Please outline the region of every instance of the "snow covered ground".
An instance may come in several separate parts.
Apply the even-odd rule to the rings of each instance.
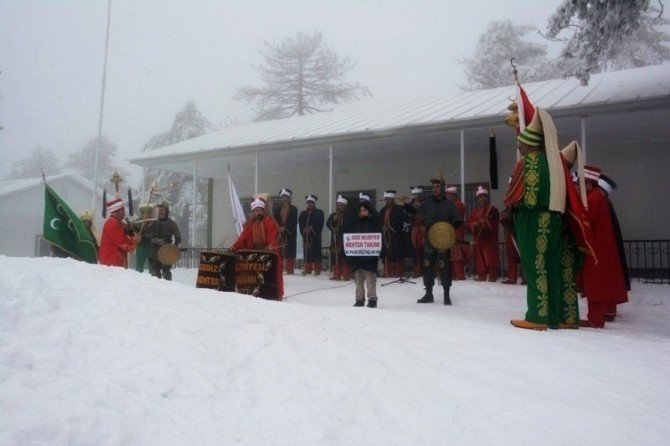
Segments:
[[[422,293],[422,285],[405,283],[379,287],[379,309],[353,308],[354,285],[318,277],[286,277],[286,300],[282,303],[194,288],[196,270],[176,269],[174,282],[162,281],[131,271],[81,263],[69,259],[0,257],[0,445],[443,445],[447,444],[558,445],[667,445],[670,434],[670,286],[634,283],[629,303],[620,307],[618,320],[603,329],[528,331],[512,328],[508,319],[522,317],[525,310],[524,286],[457,281],[452,290],[453,306],[415,304]]]

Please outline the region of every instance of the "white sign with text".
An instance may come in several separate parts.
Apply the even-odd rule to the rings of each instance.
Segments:
[[[382,233],[344,233],[343,235],[344,251],[347,256],[379,256],[382,248]]]

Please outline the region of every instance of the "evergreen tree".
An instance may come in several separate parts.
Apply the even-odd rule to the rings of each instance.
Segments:
[[[65,167],[71,167],[84,178],[93,181],[95,175],[96,157],[96,153],[98,149],[97,138],[91,138],[87,143],[80,151],[70,154]],[[118,169],[115,165],[114,160],[117,150],[116,145],[103,135],[101,138],[100,151],[98,164],[99,180],[99,184],[104,184],[113,174],[117,170],[122,177],[126,179],[127,175],[122,169]]]
[[[193,209],[193,176],[161,169],[149,168],[146,173],[145,188],[149,189],[148,185],[156,181],[157,188],[156,195],[152,197],[152,202],[156,203],[165,200],[170,204],[170,217],[177,222],[182,233],[182,246],[204,246],[206,242],[208,184],[207,180],[198,180],[196,196],[196,241],[192,244],[190,240],[191,234],[190,227]],[[143,151],[150,151],[209,133],[216,129],[198,110],[195,102],[191,100],[186,103],[184,107],[175,117],[171,129],[158,135],[153,136],[145,145]]]
[[[16,161],[12,165],[12,170],[3,179],[8,180],[35,178],[40,177],[43,168],[45,175],[56,175],[62,172],[57,158],[53,151],[44,149],[40,146],[37,146],[28,158]]]
[[[172,126],[170,130],[161,134],[153,136],[144,146],[143,151],[147,151],[193,138],[211,132],[216,128],[203,116],[197,108],[195,101],[191,100],[186,102],[183,109],[175,116]]]
[[[670,59],[670,49],[667,44],[670,40],[670,35],[659,28],[670,24],[670,20],[664,18],[660,16],[660,10],[654,6],[650,6],[640,17],[640,26],[637,30],[633,31],[629,37],[625,39],[611,60],[602,60],[605,70],[618,70],[660,64]]]
[[[556,40],[562,31],[569,30],[573,33],[567,39],[561,58],[572,62],[572,67],[565,73],[577,77],[583,85],[587,85],[591,73],[610,68],[653,63],[668,59],[667,49],[658,40],[667,41],[667,35],[653,28],[660,23],[662,10],[650,10],[650,0],[564,0],[548,21],[547,37]],[[635,39],[643,39],[645,43],[635,42]],[[649,15],[657,11],[658,15]]]
[[[323,111],[329,105],[357,99],[370,94],[368,89],[359,83],[346,83],[345,76],[356,64],[347,57],[341,57],[330,47],[322,43],[322,34],[316,31],[313,35],[298,34],[296,38],[288,38],[278,44],[265,42],[265,52],[261,51],[265,64],[253,67],[260,72],[264,86],[238,88],[234,99],[253,104],[256,109],[256,120],[277,119],[292,116]]]
[[[494,21],[489,24],[485,33],[480,36],[474,57],[470,58],[464,58],[460,61],[465,65],[465,71],[467,79],[467,85],[460,87],[465,90],[474,90],[507,86],[513,84],[512,69],[510,63],[511,58],[515,59],[520,73],[523,73],[523,81],[528,82],[555,78],[560,72],[555,61],[546,58],[546,46],[538,43],[526,42],[522,38],[536,28],[529,25],[514,25],[510,20],[504,21]]]

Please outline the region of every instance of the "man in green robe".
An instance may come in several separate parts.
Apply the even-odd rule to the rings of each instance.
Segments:
[[[562,298],[561,258],[561,238],[562,214],[565,209],[565,178],[562,163],[557,145],[556,131],[550,116],[542,109],[536,108],[532,121],[517,137],[522,158],[518,161],[504,203],[514,211],[514,223],[523,269],[527,276],[527,311],[524,320],[511,320],[512,325],[520,328],[542,330],[549,328],[559,328],[566,312],[562,307],[565,302]]]

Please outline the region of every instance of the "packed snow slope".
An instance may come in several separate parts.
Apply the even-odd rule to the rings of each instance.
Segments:
[[[511,327],[508,319],[524,317],[525,288],[497,283],[457,282],[452,289],[453,306],[414,303],[423,292],[420,283],[378,284],[379,309],[353,308],[354,284],[330,281],[325,277],[286,276],[286,301],[274,302],[194,287],[196,270],[176,269],[173,283],[131,271],[54,258],[0,258],[0,445],[443,445],[447,444],[558,445],[587,444],[618,445],[666,445],[670,436],[670,300],[669,286],[634,283],[629,303],[620,307],[618,320],[603,329],[527,331]]]

